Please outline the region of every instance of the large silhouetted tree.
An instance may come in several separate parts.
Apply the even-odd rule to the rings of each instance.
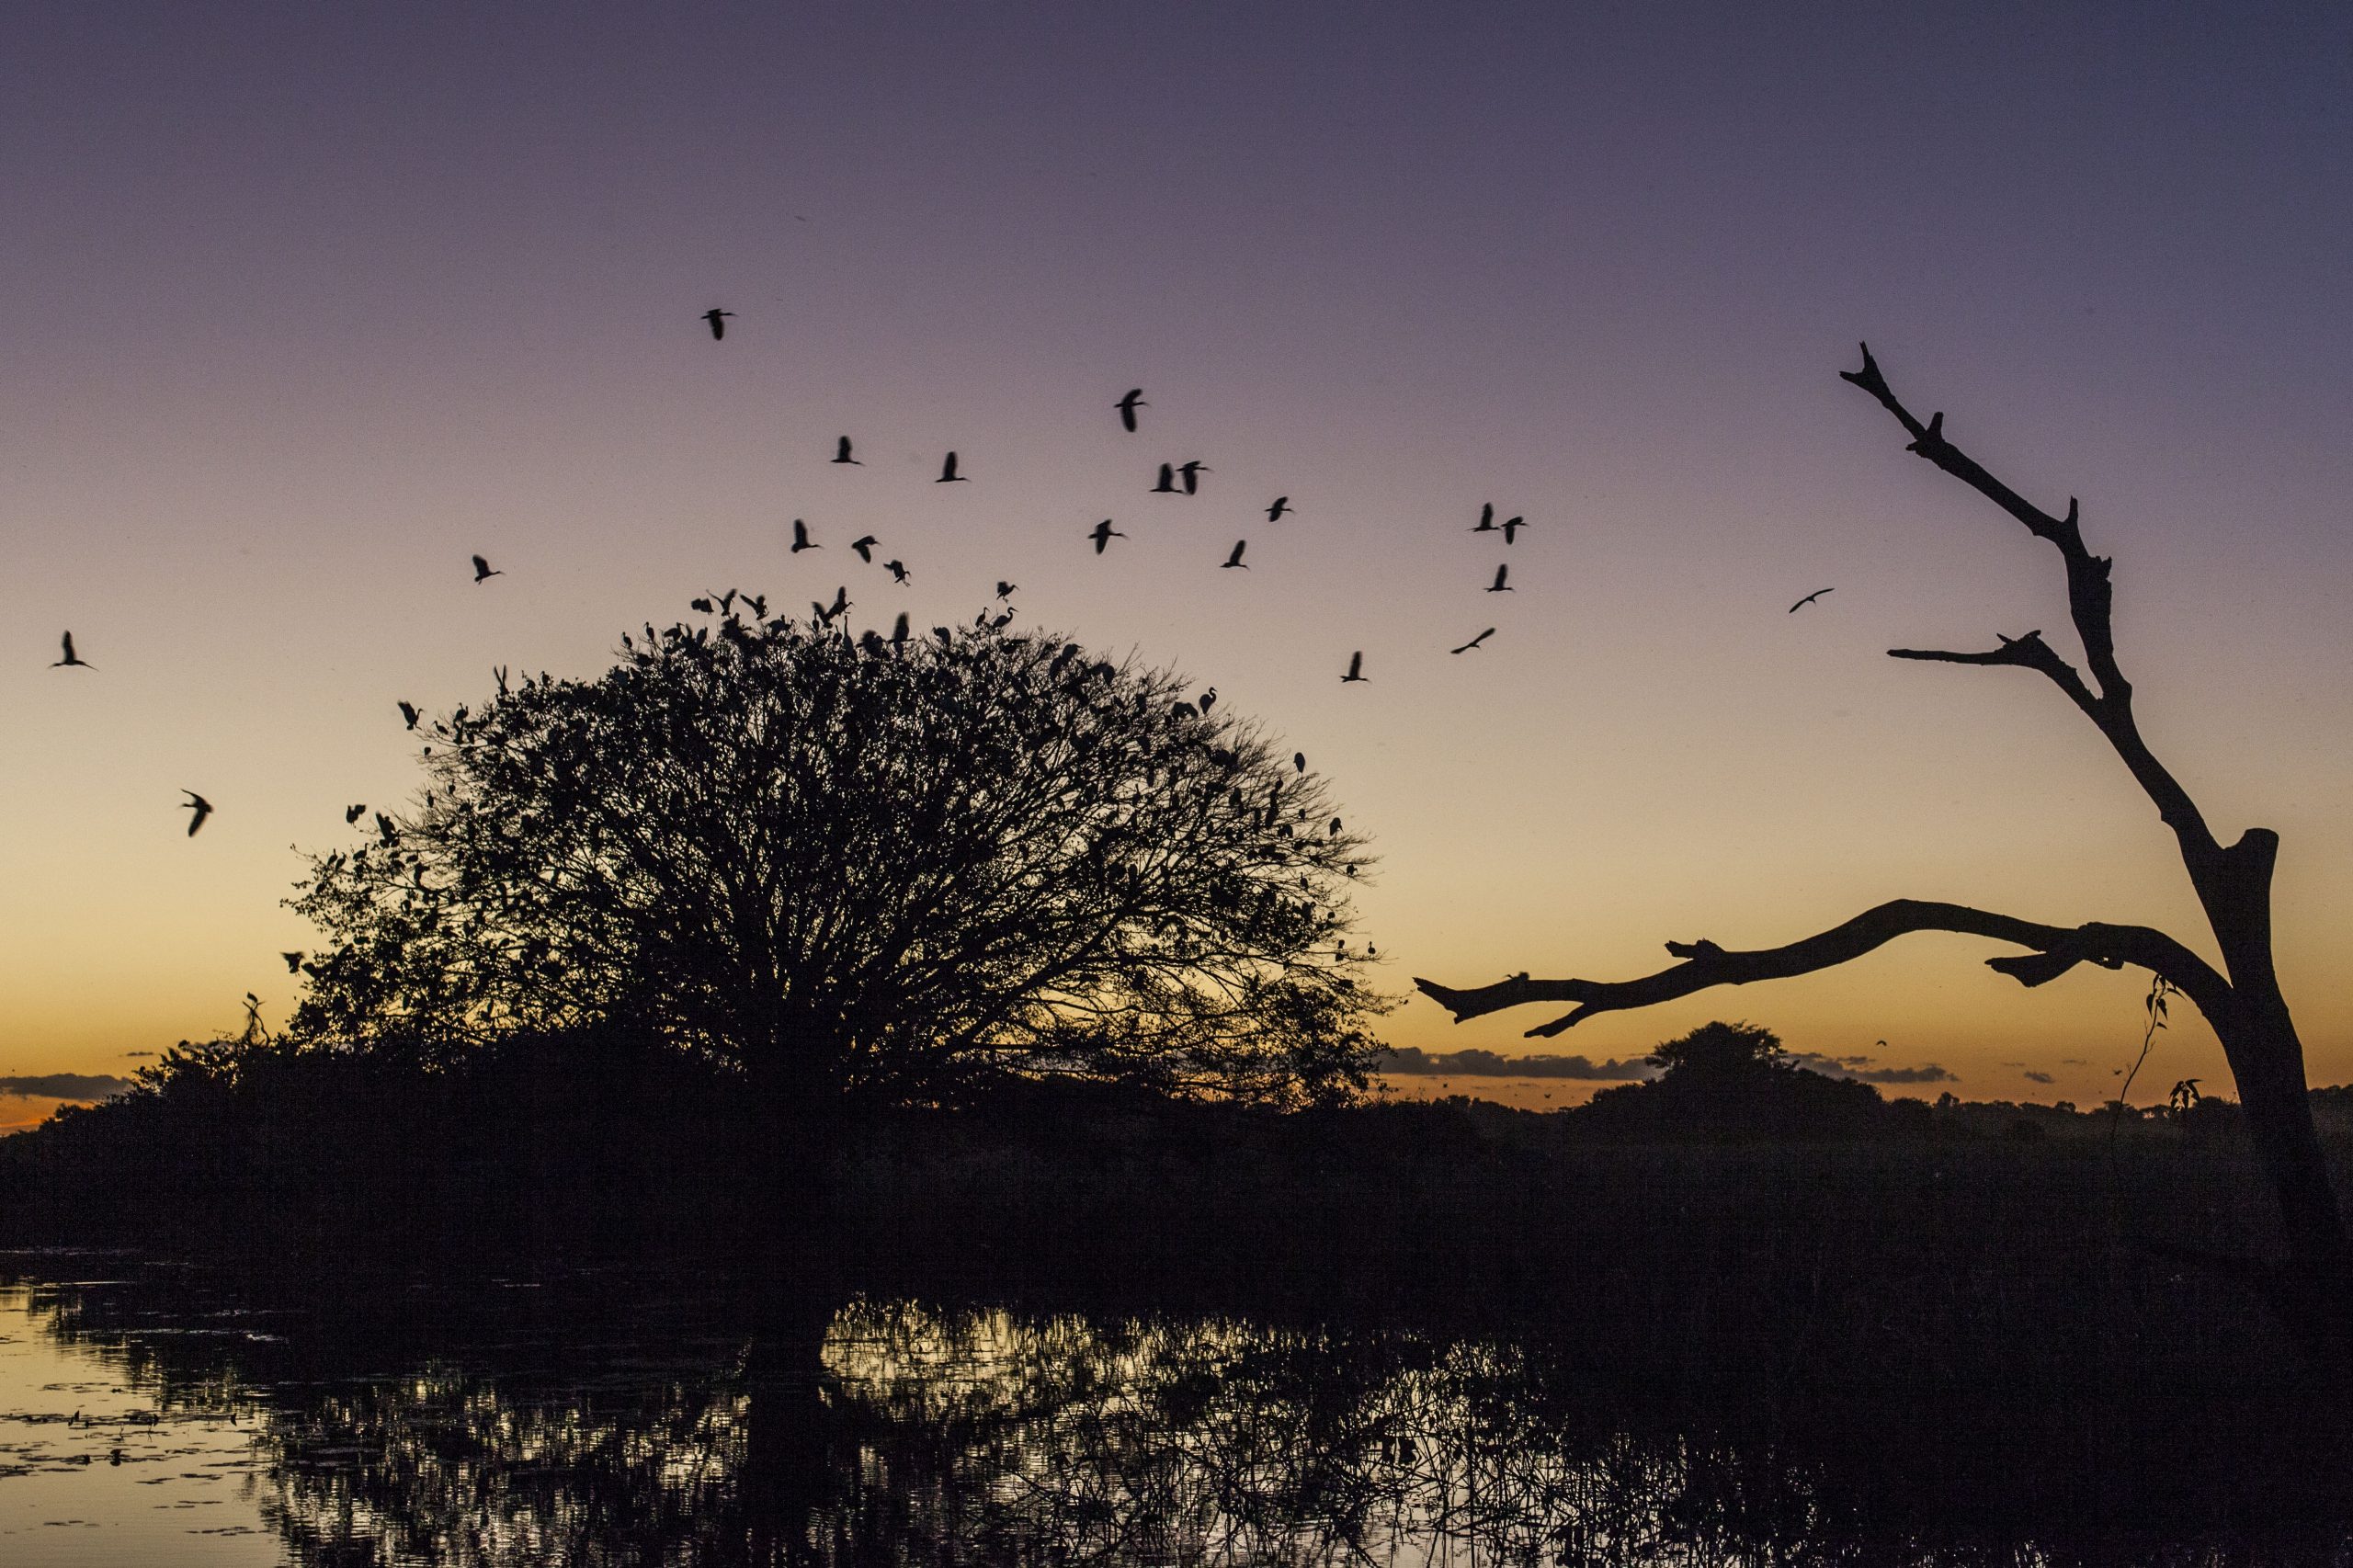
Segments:
[[[763,1108],[797,1119],[862,1103],[942,1103],[1004,1076],[1054,1072],[1283,1103],[1342,1096],[1363,1085],[1378,998],[1359,983],[1347,891],[1366,849],[1334,816],[1324,782],[1226,710],[1187,701],[1175,676],[1090,659],[1072,642],[979,627],[898,643],[731,608],[706,622],[627,639],[618,665],[594,681],[535,679],[432,724],[418,804],[378,818],[365,846],[318,857],[293,905],[329,935],[295,1024],[299,1039],[356,1047],[392,1038],[449,1050],[507,1030],[631,1029],[740,1067]]]
[[[2119,665],[2111,629],[2111,562],[2086,547],[2074,498],[2059,517],[2025,500],[1945,438],[1940,412],[1923,424],[1894,395],[1865,345],[1861,369],[1841,375],[1876,398],[1912,437],[1907,449],[1966,483],[2059,551],[2084,666],[2079,670],[2033,630],[1982,651],[1891,649],[1893,658],[2023,668],[2044,676],[2097,728],[2172,831],[2223,961],[2219,971],[2178,939],[2148,926],[2099,923],[2058,927],[1959,904],[1904,899],[1880,904],[1829,930],[1781,947],[1736,952],[1705,940],[1665,944],[1678,963],[1643,978],[1620,982],[1518,978],[1463,991],[1420,980],[1416,984],[1461,1020],[1538,1001],[1575,1003],[1569,1014],[1527,1032],[1550,1037],[1597,1013],[1655,1005],[1712,987],[1802,974],[1844,963],[1906,933],[1937,929],[1984,937],[2028,949],[1985,961],[2028,986],[2044,985],[2082,963],[2148,970],[2160,984],[2189,997],[2212,1025],[2223,1048],[2279,1206],[2296,1278],[2324,1292],[2346,1275],[2346,1233],[2309,1112],[2302,1048],[2275,973],[2269,899],[2279,836],[2270,828],[2249,828],[2230,845],[2219,841],[2188,792],[2143,738],[2132,710],[2132,689]]]

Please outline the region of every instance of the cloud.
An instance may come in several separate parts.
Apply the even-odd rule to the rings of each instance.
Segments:
[[[76,1100],[97,1100],[119,1094],[131,1086],[128,1080],[111,1075],[63,1073],[33,1075],[0,1076],[0,1097],[31,1098],[40,1097]]]
[[[2050,1085],[2055,1081],[2053,1075],[2038,1071],[2029,1070],[2022,1074],[2027,1080],[2042,1085]]]
[[[1476,1048],[1447,1052],[1427,1052],[1413,1047],[1392,1047],[1380,1071],[1397,1075],[1438,1075],[1477,1077],[1519,1077],[1583,1080],[1636,1080],[1650,1077],[1654,1071],[1643,1059],[1609,1060],[1597,1063],[1584,1055],[1531,1055],[1511,1056]]]
[[[1868,1055],[1836,1057],[1809,1052],[1791,1052],[1791,1059],[1802,1066],[1831,1077],[1852,1079],[1869,1083],[1900,1085],[1958,1082],[1959,1076],[1939,1065],[1932,1064],[1916,1067],[1873,1067],[1863,1065],[1873,1060]]]

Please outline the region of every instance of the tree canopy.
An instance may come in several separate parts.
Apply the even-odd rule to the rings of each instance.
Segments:
[[[848,638],[823,620],[760,619],[731,601],[717,615],[624,639],[618,664],[595,680],[531,679],[430,723],[422,794],[410,810],[377,815],[366,844],[317,856],[291,903],[327,935],[293,1027],[305,1041],[360,1046],[394,1037],[450,1049],[507,1031],[623,1027],[737,1065],[787,1103],[949,1101],[993,1076],[1054,1072],[1285,1103],[1343,1097],[1364,1086],[1371,1017],[1391,1005],[1362,983],[1347,889],[1367,859],[1365,839],[1343,827],[1322,778],[1170,672],[1089,658],[1074,642],[980,625],[915,639]]]

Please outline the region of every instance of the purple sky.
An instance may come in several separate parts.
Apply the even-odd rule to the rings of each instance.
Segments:
[[[1867,335],[1899,392],[2032,498],[2082,496],[2093,546],[2119,556],[2120,642],[2153,737],[2222,828],[2280,827],[2282,956],[2321,1082],[2353,1078],[2353,1002],[2337,995],[2353,906],[2347,625],[2353,17],[2341,7],[1884,7],[1634,6],[117,6],[20,8],[0,62],[7,243],[0,244],[0,508],[9,545],[0,690],[0,1073],[119,1072],[125,1052],[235,1026],[248,988],[284,1017],[291,852],[341,843],[346,802],[396,803],[415,783],[392,703],[480,700],[493,663],[590,675],[621,631],[733,584],[796,604],[847,583],[865,623],[968,616],[1003,574],[1036,621],[1189,671],[1313,754],[1386,858],[1362,907],[1394,974],[1637,973],[1672,936],[1764,946],[1897,895],[1961,898],[2041,919],[2149,919],[2200,935],[2165,835],[2087,728],[2024,675],[1893,665],[1881,650],[2064,626],[2055,561],[2006,520],[1904,454],[1893,423],[1836,378]],[[1753,1017],[1804,1051],[1949,1066],[1970,1095],[2100,1096],[2138,1042],[2138,976],[2077,976],[2030,996],[1982,970],[1984,944],[1925,938],[1840,972],[1585,1025],[1559,1049],[1621,1059],[1711,1017]],[[1401,1044],[1518,1052],[1534,1010],[1455,1028],[1420,1000],[1391,1020]],[[1483,501],[1529,516],[1508,597],[1478,594],[1505,551],[1464,533]],[[1215,471],[1194,501],[1152,503],[1152,465],[1194,457]],[[839,547],[871,529],[917,574],[895,592]],[[2154,1074],[2219,1077],[2217,1053],[2187,1022]],[[188,787],[222,809],[192,844],[172,805]],[[833,550],[788,562],[781,530],[800,515]],[[976,483],[942,496],[925,483],[952,446]],[[1121,436],[1107,405],[1142,382],[1145,431]],[[1081,535],[1107,514],[1132,537],[1098,562]],[[97,674],[46,669],[69,625]],[[825,465],[839,433],[858,436],[867,469]],[[694,318],[713,304],[739,312],[722,346]],[[479,549],[508,574],[477,590],[464,559]],[[1253,573],[1214,570],[1246,535]],[[1373,682],[1336,684],[1358,647]]]

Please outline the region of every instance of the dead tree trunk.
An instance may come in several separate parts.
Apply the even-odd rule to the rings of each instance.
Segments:
[[[2142,738],[2131,708],[2132,688],[2117,665],[2111,629],[2111,561],[2085,548],[2074,498],[2062,518],[2033,506],[1944,438],[1941,412],[1923,425],[1894,396],[1865,345],[1862,369],[1841,376],[1873,395],[1913,437],[1906,449],[1964,482],[2061,552],[2073,622],[2085,655],[2081,672],[2031,631],[1981,652],[1891,649],[1893,658],[2027,668],[2046,676],[2099,729],[2172,831],[2223,961],[2220,971],[2176,939],[2151,928],[2097,924],[2056,927],[1959,905],[1904,900],[1880,905],[1833,929],[1778,949],[1732,952],[1708,941],[1665,944],[1678,964],[1642,979],[1617,983],[1518,978],[1464,991],[1417,979],[1416,984],[1461,1020],[1531,1002],[1575,1002],[1568,1015],[1527,1031],[1532,1038],[1554,1035],[1594,1013],[1654,1005],[1713,986],[1801,974],[1843,963],[1907,931],[1941,930],[1984,936],[2029,949],[1986,961],[2029,986],[2043,984],[2080,963],[2145,968],[2188,995],[2215,1028],[2237,1086],[2248,1127],[2279,1205],[2290,1263],[2279,1283],[2300,1301],[2273,1301],[2296,1327],[2313,1330],[2343,1310],[2332,1297],[2350,1274],[2347,1234],[2310,1114],[2302,1049],[2273,968],[2270,898],[2278,835],[2255,828],[2226,846],[2215,838],[2197,806]]]

